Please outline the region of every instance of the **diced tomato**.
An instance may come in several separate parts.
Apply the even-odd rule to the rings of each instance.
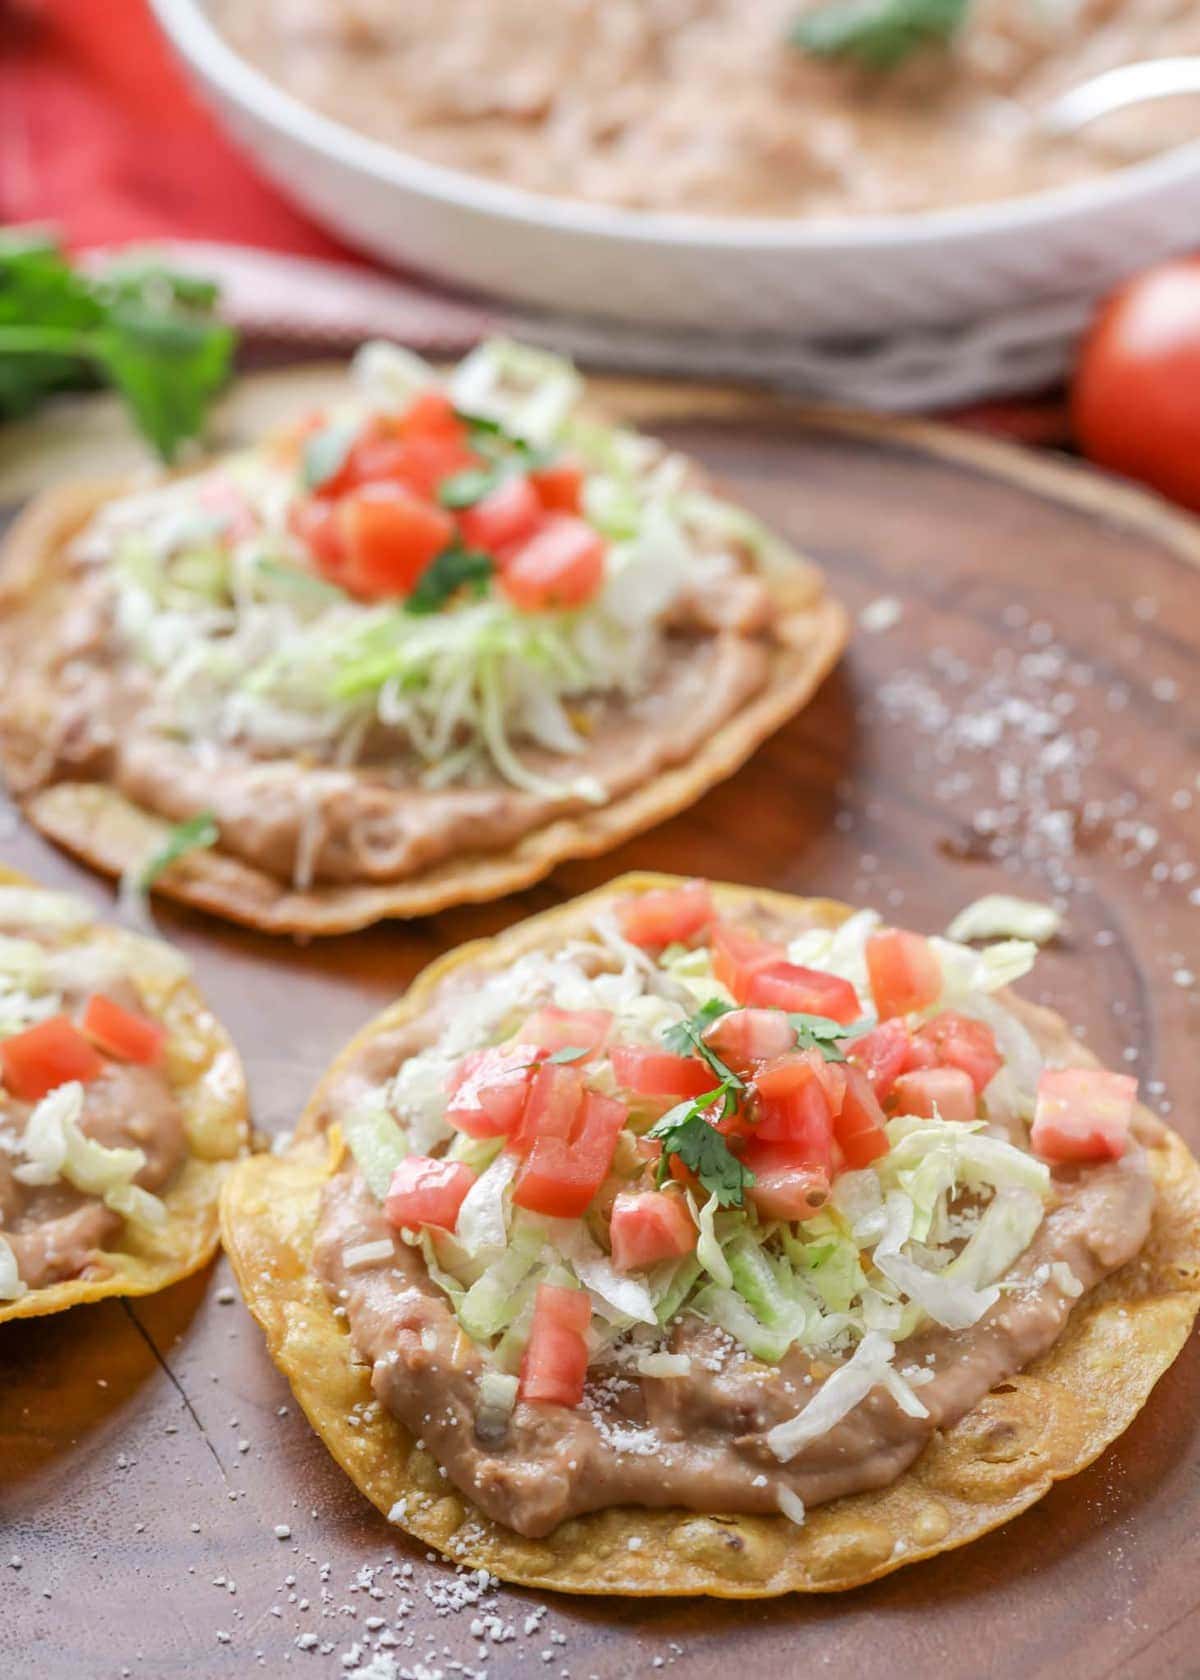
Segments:
[[[521,1363],[519,1395],[525,1401],[575,1407],[582,1401],[588,1364],[587,1332],[591,1318],[590,1301],[586,1291],[547,1284],[539,1284],[529,1336]]]
[[[942,982],[940,963],[929,942],[921,935],[902,929],[885,929],[871,935],[867,941],[866,956],[871,988],[878,1016],[882,1020],[924,1009],[936,1000],[941,990]]]
[[[829,1170],[824,1167],[798,1160],[787,1146],[750,1142],[741,1157],[756,1179],[746,1192],[761,1218],[793,1221],[811,1217],[828,1199],[830,1185]]]
[[[64,1014],[49,1018],[0,1042],[0,1062],[5,1086],[19,1101],[36,1102],[60,1085],[72,1081],[88,1082],[98,1077],[104,1069],[103,1059],[95,1048]]]
[[[833,1121],[835,1139],[841,1150],[846,1167],[852,1170],[865,1167],[887,1151],[889,1146],[885,1130],[885,1116],[867,1074],[857,1066],[846,1064],[844,1068],[845,1084],[843,1102]]]
[[[544,1051],[530,1044],[514,1047],[494,1047],[472,1052],[465,1056],[452,1073],[447,1086],[452,1094],[444,1115],[451,1125],[473,1137],[499,1136],[515,1132],[521,1123],[536,1063]]]
[[[715,910],[709,885],[705,881],[694,879],[677,888],[659,888],[625,900],[617,908],[617,918],[622,932],[629,941],[644,948],[659,949],[676,942],[690,943],[706,930],[714,919]]]
[[[741,1003],[747,1002],[749,986],[753,975],[762,968],[787,959],[784,948],[764,940],[748,930],[723,922],[718,922],[712,933],[712,961],[715,978]]]
[[[399,431],[406,441],[429,436],[446,436],[465,441],[468,434],[466,424],[458,416],[448,395],[441,389],[429,387],[417,393],[399,418]]]
[[[704,1040],[727,1065],[740,1074],[748,1073],[756,1066],[783,1056],[794,1047],[797,1035],[782,1012],[771,1009],[736,1009],[718,1017],[703,1033]]]
[[[589,1058],[605,1045],[612,1031],[614,1017],[611,1011],[600,1009],[571,1011],[547,1005],[529,1015],[513,1041],[519,1044],[536,1044],[547,1054],[570,1048],[587,1050]]]
[[[697,1097],[713,1089],[718,1080],[712,1070],[699,1058],[683,1056],[639,1046],[618,1045],[611,1048],[610,1057],[618,1084],[624,1089],[638,1095],[656,1097]]]
[[[605,543],[599,532],[583,520],[567,514],[547,514],[540,528],[509,557],[504,559],[500,575],[501,586],[518,608],[524,611],[577,608],[586,604],[600,589],[604,575]]]
[[[665,1260],[682,1257],[696,1249],[697,1229],[686,1204],[679,1196],[656,1191],[618,1193],[612,1209],[610,1235],[613,1265],[621,1272],[647,1268]]]
[[[324,574],[334,581],[338,581],[346,556],[346,548],[336,504],[316,498],[305,498],[292,503],[287,515],[288,529],[310,552]]]
[[[527,478],[517,475],[506,479],[477,502],[459,512],[459,526],[463,539],[468,545],[494,553],[531,536],[543,519],[543,509],[534,487]]]
[[[543,1061],[532,1076],[525,1106],[517,1130],[510,1136],[510,1147],[526,1156],[539,1136],[568,1140],[578,1125],[585,1089],[582,1074],[576,1065]]]
[[[530,472],[529,479],[545,511],[578,514],[581,508],[584,473],[580,464],[568,458],[561,459]]]
[[[755,1076],[752,1114],[757,1116],[748,1133],[763,1143],[786,1143],[794,1160],[822,1168],[828,1175],[833,1162],[833,1112],[825,1077],[815,1064],[824,1061],[816,1051],[790,1054],[765,1067]]]
[[[1066,1162],[1120,1158],[1126,1151],[1138,1084],[1134,1077],[1091,1068],[1045,1069],[1039,1079],[1031,1138],[1033,1151],[1048,1162]]]
[[[973,1121],[977,1116],[977,1100],[975,1088],[970,1076],[960,1069],[951,1067],[935,1067],[903,1073],[896,1081],[892,1095],[892,1106],[897,1114],[932,1118],[936,1114],[945,1121]]]
[[[417,494],[431,501],[446,478],[479,465],[479,458],[461,443],[452,437],[430,436],[413,438],[405,442],[402,480]]]
[[[903,1072],[938,1067],[939,1063],[938,1051],[933,1041],[913,1034],[909,1040],[906,1062]]]
[[[395,1169],[384,1204],[385,1217],[394,1228],[416,1229],[424,1225],[453,1231],[463,1201],[477,1176],[465,1163],[414,1155],[404,1159]]]
[[[573,1074],[574,1069],[545,1063],[534,1079],[520,1140],[528,1145],[528,1154],[514,1184],[513,1202],[532,1211],[558,1217],[579,1217],[584,1213],[610,1169],[617,1138],[629,1114],[625,1103],[583,1089],[579,1074],[573,1075],[577,1094],[572,1110],[567,1082],[555,1080],[555,1100],[543,1110],[538,1103],[540,1084],[550,1075]]]
[[[352,593],[370,600],[408,594],[435,557],[449,544],[454,534],[454,522],[445,511],[423,500],[404,484],[378,483],[365,485],[341,500],[338,511],[347,557],[339,578]]]
[[[861,1067],[869,1079],[875,1095],[880,1102],[886,1101],[898,1076],[909,1067],[910,1035],[902,1020],[894,1018],[882,1023],[871,1031],[843,1045],[844,1051],[850,1061]]]
[[[836,976],[781,960],[758,966],[750,976],[745,991],[745,1001],[750,1004],[825,1017],[847,1026],[860,1018],[862,1012],[855,989],[849,982]]]
[[[955,1011],[943,1011],[919,1030],[916,1037],[919,1042],[929,1044],[935,1050],[938,1064],[960,1068],[969,1075],[977,1093],[982,1092],[1003,1064],[992,1030],[986,1023]]]
[[[161,1060],[167,1034],[162,1024],[145,1014],[125,1009],[100,993],[91,996],[86,1004],[81,1023],[83,1032],[101,1051],[118,1060],[153,1066]]]

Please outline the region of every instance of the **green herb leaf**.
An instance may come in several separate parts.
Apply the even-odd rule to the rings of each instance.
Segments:
[[[494,568],[492,558],[484,552],[453,545],[440,553],[421,576],[404,605],[405,612],[412,614],[427,614],[440,610],[460,589],[469,588],[474,596],[481,597],[486,593]]]
[[[704,1118],[704,1110],[723,1098],[726,1093],[715,1091],[690,1102],[679,1104],[660,1119],[647,1135],[661,1140],[663,1146],[657,1181],[662,1184],[668,1173],[670,1157],[674,1157],[695,1174],[706,1191],[716,1196],[720,1206],[742,1206],[746,1189],[755,1182],[754,1175],[729,1148],[721,1134]]]
[[[210,401],[228,375],[234,340],[233,331],[212,317],[218,293],[209,281],[178,274],[154,263],[129,264],[95,275],[75,271],[54,241],[40,236],[0,235],[0,418],[27,414],[54,391],[92,387],[107,380],[123,395],[139,428],[165,459],[201,429]]]
[[[143,891],[148,890],[169,867],[185,855],[198,850],[208,849],[216,845],[220,837],[218,825],[212,812],[206,811],[180,823],[173,828],[162,846],[142,868],[137,877],[137,885]]]
[[[591,1053],[587,1047],[566,1046],[551,1054],[544,1059],[548,1062],[557,1065],[569,1064],[585,1058]]]
[[[495,466],[488,468],[470,468],[454,474],[442,481],[437,492],[437,498],[440,504],[447,509],[458,510],[473,506],[498,487],[503,480],[504,474],[500,467]]]
[[[970,0],[830,0],[797,20],[787,36],[790,44],[817,57],[852,60],[872,70],[891,70],[921,46],[947,44],[964,20]]]
[[[107,325],[95,335],[93,354],[102,365],[110,382],[121,392],[140,429],[164,461],[173,459],[181,444],[199,433],[210,403],[227,378],[234,344],[232,329],[222,325],[181,316],[157,316],[146,311],[122,306],[111,311]]]
[[[840,1047],[841,1042],[852,1040],[872,1030],[877,1024],[873,1018],[864,1018],[852,1026],[846,1026],[829,1018],[789,1011],[787,1019],[797,1033],[797,1047],[801,1049],[817,1048],[828,1062],[844,1062],[846,1058]]]
[[[714,1021],[731,1010],[731,1006],[716,998],[710,998],[687,1020],[672,1025],[662,1035],[665,1046],[674,1053],[681,1055],[696,1054],[706,1063],[722,1085],[734,1092],[745,1091],[746,1085],[703,1040],[703,1032]]]
[[[302,458],[301,476],[305,487],[310,490],[316,490],[331,480],[343,466],[359,430],[356,423],[341,422],[329,425],[312,434],[305,440]]]

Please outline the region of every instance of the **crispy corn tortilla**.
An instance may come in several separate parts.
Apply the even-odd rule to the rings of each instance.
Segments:
[[[159,1192],[169,1216],[162,1230],[151,1230],[125,1222],[119,1247],[99,1253],[109,1270],[106,1276],[63,1280],[28,1292],[17,1300],[0,1302],[0,1320],[41,1316],[112,1296],[133,1296],[154,1293],[198,1271],[211,1259],[219,1243],[218,1201],[221,1184],[231,1162],[247,1149],[249,1130],[245,1080],[237,1052],[190,979],[162,959],[152,941],[119,928],[96,923],[82,938],[122,952],[150,1010],[168,1029],[165,1069],[182,1111],[189,1155],[168,1186]],[[0,865],[0,884],[32,885],[28,878]]]
[[[458,904],[491,900],[531,886],[565,860],[598,855],[689,807],[707,790],[734,773],[769,735],[805,706],[845,646],[848,628],[845,610],[825,593],[821,572],[800,560],[786,572],[765,578],[779,602],[770,674],[764,688],[713,734],[689,761],[660,771],[651,780],[599,808],[565,816],[533,830],[507,849],[452,858],[397,882],[319,886],[302,891],[219,849],[191,853],[157,878],[154,890],[260,931],[313,936],[352,931],[384,918],[426,916]],[[21,648],[43,639],[64,605],[64,561],[69,543],[102,504],[130,487],[122,481],[78,482],[37,496],[15,523],[0,554],[0,670],[6,645],[14,665]],[[28,817],[48,837],[98,870],[113,877],[155,853],[174,825],[104,783],[63,781],[35,791],[21,802]],[[4,768],[10,775],[36,761],[40,731],[38,717],[27,715],[0,739]]]
[[[526,951],[558,942],[585,925],[600,900],[677,882],[673,877],[636,873],[515,927],[494,940],[471,943],[433,963],[399,1000],[355,1037],[319,1085],[285,1154],[253,1157],[234,1169],[222,1195],[222,1236],[248,1304],[314,1429],[360,1490],[405,1531],[446,1555],[514,1583],[581,1593],[745,1598],[848,1589],[979,1537],[1031,1506],[1058,1481],[1082,1470],[1128,1427],[1180,1350],[1200,1306],[1200,1168],[1178,1135],[1143,1114],[1158,1197],[1150,1237],[1137,1257],[1079,1302],[1052,1353],[1009,1379],[948,1431],[937,1434],[909,1470],[886,1489],[854,1495],[812,1510],[801,1528],[784,1518],[618,1507],[567,1521],[544,1540],[528,1540],[485,1517],[440,1475],[435,1461],[388,1412],[371,1407],[370,1371],[352,1361],[349,1336],[309,1264],[321,1193],[331,1153],[324,1135],[327,1093],[363,1044],[421,1014],[459,970],[504,967]],[[718,884],[717,901],[732,911],[753,903],[832,926],[851,913],[844,905]],[[1011,998],[1028,1020],[1058,1018]]]

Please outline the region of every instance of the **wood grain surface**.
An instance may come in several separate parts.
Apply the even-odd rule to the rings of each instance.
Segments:
[[[436,953],[636,866],[678,870],[872,903],[914,926],[938,930],[961,905],[990,889],[1061,898],[1067,929],[1040,964],[1032,992],[1078,1022],[1105,1061],[1136,1070],[1152,1105],[1200,1146],[1194,1091],[1198,1035],[1200,531],[1155,503],[1072,466],[925,427],[817,415],[734,394],[625,384],[608,399],[699,456],[756,510],[820,560],[861,624],[849,654],[808,711],[695,809],[604,859],[566,868],[522,898],[299,948],[163,907],[160,928],[181,945],[244,1053],[261,1131],[283,1131],[340,1043]],[[597,1677],[852,1674],[859,1680],[1200,1675],[1200,1358],[1194,1338],[1128,1434],[1092,1468],[990,1539],[846,1595],[756,1603],[575,1601],[501,1588],[483,1592],[389,1528],[337,1471],[298,1413],[220,1263],[211,1272],[136,1305],[106,1303],[0,1332],[0,1676],[7,1680],[345,1675],[381,1649],[373,1676]],[[0,505],[79,463],[109,467],[131,448],[111,408],[97,401],[0,437]],[[4,861],[109,905],[109,891],[14,822],[0,841]],[[247,381],[225,417],[233,433],[321,378],[287,374]]]

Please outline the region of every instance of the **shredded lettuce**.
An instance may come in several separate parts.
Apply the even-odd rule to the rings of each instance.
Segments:
[[[162,1227],[168,1214],[162,1201],[133,1182],[147,1160],[141,1148],[108,1148],[83,1133],[79,1124],[84,1108],[84,1087],[74,1080],[55,1089],[38,1103],[29,1117],[20,1145],[26,1161],[14,1169],[14,1177],[26,1184],[43,1185],[65,1180],[86,1194],[99,1196],[109,1208],[131,1221],[148,1228]]]
[[[461,1204],[454,1233],[471,1256],[490,1249],[503,1249],[507,1240],[507,1217],[506,1194],[519,1165],[517,1156],[500,1152],[475,1181]]]
[[[343,1137],[373,1196],[381,1201],[387,1194],[394,1171],[411,1152],[404,1131],[384,1108],[377,1104],[364,1104],[345,1115],[341,1121]]]
[[[1011,939],[987,946],[980,950],[934,936],[929,942],[941,965],[943,980],[942,993],[928,1013],[935,1013],[967,1003],[978,994],[988,994],[1009,986],[1032,970],[1038,953],[1036,943],[1022,939]]]
[[[794,1417],[774,1427],[766,1436],[768,1447],[783,1462],[789,1462],[808,1444],[826,1434],[854,1410],[876,1386],[885,1385],[906,1412],[915,1417],[928,1417],[928,1410],[893,1368],[895,1344],[879,1331],[868,1331],[850,1358],[828,1377],[805,1407]]]
[[[1002,894],[991,894],[979,898],[958,913],[947,928],[946,939],[958,943],[1006,938],[1043,944],[1054,937],[1062,926],[1062,916],[1051,905]]]
[[[727,1289],[733,1285],[733,1275],[716,1233],[715,1220],[721,1204],[715,1194],[709,1196],[702,1209],[698,1207],[692,1193],[689,1189],[686,1194],[689,1207],[699,1229],[696,1252],[696,1257],[702,1269],[707,1272],[716,1284]]]
[[[584,391],[582,381],[570,362],[552,353],[502,338],[484,341],[459,364],[450,378],[450,393],[457,408],[468,416],[481,415],[502,424],[506,429],[535,448],[545,448],[557,441]]]
[[[546,1243],[545,1230],[541,1224],[522,1219],[514,1222],[507,1248],[468,1289],[457,1304],[457,1315],[464,1330],[475,1341],[487,1340],[504,1330],[510,1323],[518,1306],[517,1290],[542,1256]]]
[[[790,1328],[773,1328],[767,1325],[754,1313],[741,1294],[733,1289],[709,1283],[698,1292],[690,1304],[691,1310],[718,1326],[740,1343],[755,1357],[766,1363],[778,1364],[795,1340]]]

